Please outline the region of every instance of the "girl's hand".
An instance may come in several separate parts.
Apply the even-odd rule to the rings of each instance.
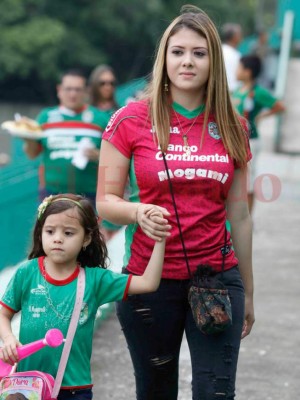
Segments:
[[[18,361],[18,358],[17,347],[21,345],[21,344],[16,338],[12,333],[3,340],[3,346],[0,350],[0,359],[9,364],[14,365],[14,363]]]
[[[171,215],[165,208],[151,204],[142,204],[142,203],[137,206],[136,217],[136,221],[147,236],[156,241],[160,241],[164,238],[171,235],[170,233],[171,225],[168,224],[168,220],[164,217]]]

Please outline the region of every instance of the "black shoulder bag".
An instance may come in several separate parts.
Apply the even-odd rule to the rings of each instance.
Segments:
[[[179,231],[182,246],[186,264],[190,279],[190,285],[188,293],[188,299],[196,325],[203,334],[214,334],[222,332],[232,324],[232,315],[231,304],[227,289],[221,281],[217,279],[216,274],[210,265],[206,264],[201,264],[197,267],[197,271],[192,275],[190,268],[184,241],[173,189],[169,173],[167,162],[164,153],[162,153],[168,179],[169,186]],[[225,226],[225,234],[224,247],[222,251],[223,256],[222,261],[222,278],[224,270],[227,238],[226,224]]]

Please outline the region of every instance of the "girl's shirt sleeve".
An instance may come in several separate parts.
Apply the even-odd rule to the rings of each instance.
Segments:
[[[132,275],[116,273],[110,270],[101,269],[100,275],[97,280],[96,294],[97,302],[99,306],[108,303],[127,299],[128,291]]]
[[[25,277],[24,272],[25,274],[25,269],[20,266],[12,277],[10,281],[0,302],[1,305],[9,309],[14,312],[20,311],[22,307],[22,290],[23,284]]]
[[[106,140],[115,146],[120,153],[126,157],[130,159],[133,152],[135,141],[137,128],[138,118],[134,103],[131,103],[126,106],[121,108],[114,113],[109,122],[103,134],[103,140]]]
[[[272,108],[275,104],[277,102],[277,98],[272,95],[267,89],[259,86],[260,87],[256,87],[255,92],[255,101],[259,104],[261,108]]]

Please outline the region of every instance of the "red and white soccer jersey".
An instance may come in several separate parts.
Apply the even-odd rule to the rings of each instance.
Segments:
[[[219,271],[222,265],[222,251],[225,251],[225,270],[239,264],[230,243],[230,233],[227,231],[226,245],[224,249],[226,212],[225,203],[234,175],[235,164],[228,154],[219,135],[217,124],[211,116],[206,128],[202,145],[200,145],[204,118],[204,114],[200,113],[187,135],[190,148],[190,156],[186,156],[182,134],[189,129],[200,109],[189,112],[174,102],[170,132],[170,139],[166,158],[172,183],[191,270],[194,271],[199,263],[208,263]],[[172,226],[171,237],[167,239],[163,278],[176,279],[185,279],[189,277],[184,257],[166,172],[161,151],[155,140],[150,121],[148,108],[145,101],[131,103],[116,112],[110,121],[103,135],[103,139],[108,141],[130,160],[130,174],[131,194],[130,201],[155,204],[166,208],[172,214],[168,219]],[[137,224],[132,224],[126,228],[126,251],[123,264],[134,274],[142,274],[150,258],[154,242],[145,235]]]

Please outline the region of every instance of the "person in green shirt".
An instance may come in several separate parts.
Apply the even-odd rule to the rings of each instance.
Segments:
[[[99,150],[101,145],[102,133],[107,123],[107,117],[96,108],[86,104],[87,88],[87,79],[80,71],[70,70],[63,74],[57,88],[57,96],[59,100],[59,105],[43,109],[37,117],[37,121],[41,126],[44,136],[39,140],[25,140],[24,150],[29,158],[34,159],[41,154],[40,195],[40,200],[52,194],[71,193],[83,195],[91,200],[95,204],[96,187],[98,168]]]
[[[248,200],[250,213],[252,211],[254,202],[254,183],[256,176],[256,163],[260,145],[259,134],[257,127],[259,120],[271,115],[283,112],[285,108],[282,102],[272,95],[269,90],[257,84],[257,80],[260,74],[262,66],[260,58],[255,55],[247,55],[242,57],[241,57],[236,74],[238,79],[241,83],[241,86],[232,93],[232,100],[238,112],[248,120],[250,136],[250,144],[252,155],[251,167],[249,165],[248,184]]]
[[[77,279],[81,268],[85,269],[85,290],[79,319],[59,394],[57,400],[92,400],[92,386],[90,362],[94,324],[98,307],[103,304],[119,300],[125,300],[130,295],[156,291],[160,283],[165,249],[165,239],[160,239],[155,242],[150,259],[145,260],[146,270],[140,276],[116,273],[107,269],[107,250],[104,239],[99,230],[98,219],[94,208],[86,198],[71,193],[46,197],[38,209],[37,219],[33,233],[33,243],[28,259],[19,267],[9,283],[0,303],[0,337],[4,343],[0,351],[0,359],[10,364],[18,361],[17,346],[43,338],[50,328],[59,328],[66,337],[75,302]],[[63,347],[50,348],[48,346],[18,363],[18,371],[38,370],[56,376]],[[166,221],[159,206],[148,205],[146,215],[154,223]],[[21,311],[20,335],[19,340],[12,333],[11,321],[15,314]]]

